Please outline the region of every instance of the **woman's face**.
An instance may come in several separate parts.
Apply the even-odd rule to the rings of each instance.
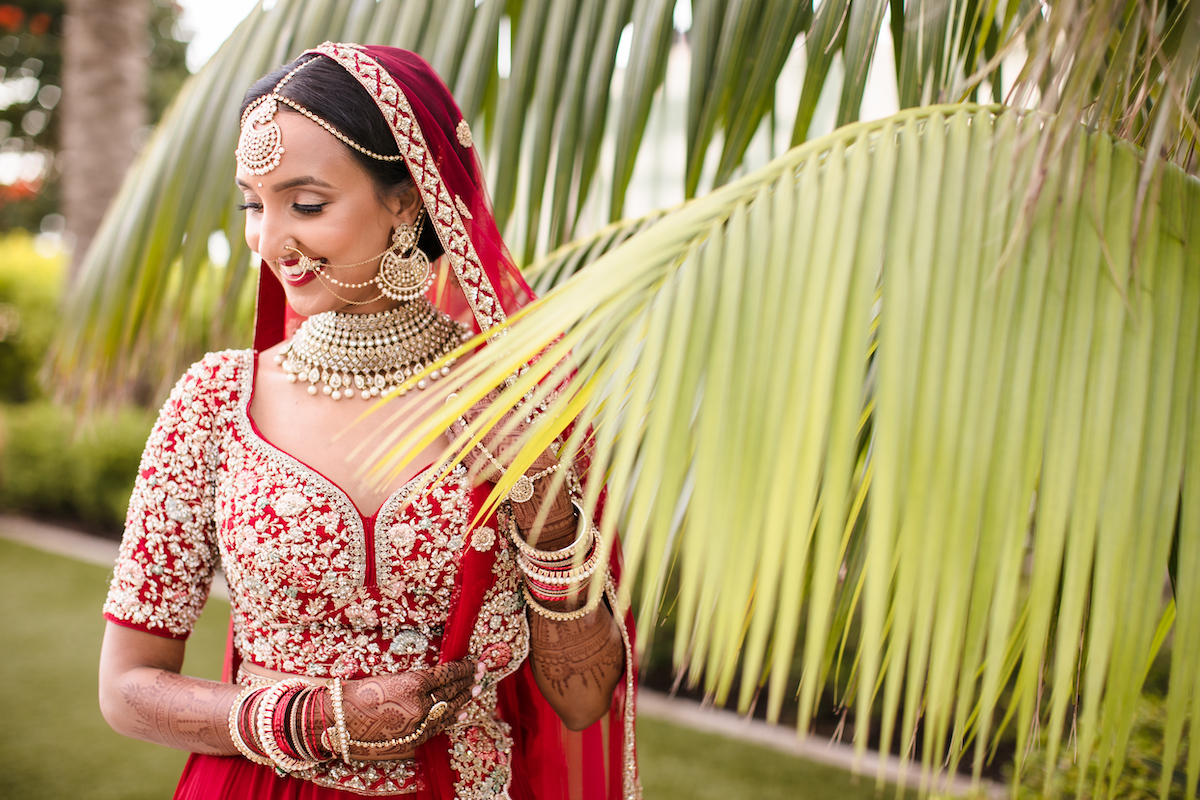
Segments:
[[[248,246],[259,254],[283,284],[289,305],[299,314],[307,316],[328,311],[372,313],[398,305],[385,296],[361,306],[349,301],[367,301],[380,295],[374,283],[354,289],[336,285],[330,277],[343,284],[360,284],[373,278],[380,267],[378,258],[355,268],[327,268],[318,273],[300,271],[298,250],[311,258],[332,265],[349,265],[381,254],[390,245],[392,229],[399,223],[413,223],[416,213],[415,203],[402,210],[398,197],[391,208],[381,201],[372,180],[337,138],[302,115],[281,108],[274,118],[280,128],[284,152],[277,167],[261,177],[238,168],[236,182],[244,194],[246,215],[245,235]]]

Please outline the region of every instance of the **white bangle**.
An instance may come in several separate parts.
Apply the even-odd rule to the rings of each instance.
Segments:
[[[335,723],[335,731],[343,762],[350,767],[353,762],[350,756],[349,747],[349,737],[346,725],[343,702],[343,688],[340,678],[334,677],[330,686],[330,695]]]
[[[586,560],[579,565],[566,570],[548,568],[530,560],[522,554],[518,556],[518,566],[526,576],[534,578],[539,582],[554,585],[568,585],[582,582],[591,577],[600,562],[599,552],[600,548],[593,547]]]
[[[243,704],[247,702],[250,696],[261,688],[252,685],[242,690],[234,701],[229,714],[229,731],[232,742],[241,754],[252,762],[263,766],[274,767],[273,762],[268,758],[261,756],[253,751],[242,737],[238,723],[240,714]]]

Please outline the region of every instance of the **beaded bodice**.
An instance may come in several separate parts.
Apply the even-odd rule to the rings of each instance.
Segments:
[[[489,665],[489,685],[514,670],[528,652],[528,636],[514,558],[492,525],[471,526],[482,489],[472,489],[461,466],[434,483],[435,470],[426,470],[393,494],[373,517],[364,517],[340,488],[311,468],[263,440],[247,414],[255,375],[252,352],[212,353],[188,371],[172,393],[146,446],[105,613],[114,621],[178,639],[188,636],[206,598],[213,571],[222,564],[230,586],[235,646],[242,658],[269,669],[308,676],[353,678],[432,666],[439,661],[447,621],[456,609],[465,572],[484,573],[490,582],[471,630],[469,652]],[[508,732],[496,713],[496,693],[487,691],[468,706],[468,718],[449,729],[450,746],[469,741],[452,760],[459,774],[459,797],[504,797],[508,779]],[[413,761],[331,768],[307,777],[319,783],[364,794],[403,794],[424,785]]]

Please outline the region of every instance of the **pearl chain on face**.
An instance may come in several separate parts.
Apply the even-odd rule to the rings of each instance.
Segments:
[[[316,395],[320,383],[322,392],[334,400],[358,395],[367,400],[397,391],[402,395],[409,389],[411,377],[438,362],[472,336],[470,328],[435,308],[427,298],[419,298],[390,310],[372,314],[321,313],[308,318],[275,360],[283,368],[289,382],[307,382],[309,395]],[[447,376],[455,361],[450,360],[429,376],[428,381]],[[429,383],[424,378],[414,383],[417,389],[424,390]]]

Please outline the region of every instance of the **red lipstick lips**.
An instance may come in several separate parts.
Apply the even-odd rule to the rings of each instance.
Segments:
[[[312,271],[306,271],[295,277],[287,271],[296,267],[299,263],[299,259],[280,259],[278,262],[280,275],[285,282],[289,285],[297,287],[302,286],[316,279],[317,275]]]

